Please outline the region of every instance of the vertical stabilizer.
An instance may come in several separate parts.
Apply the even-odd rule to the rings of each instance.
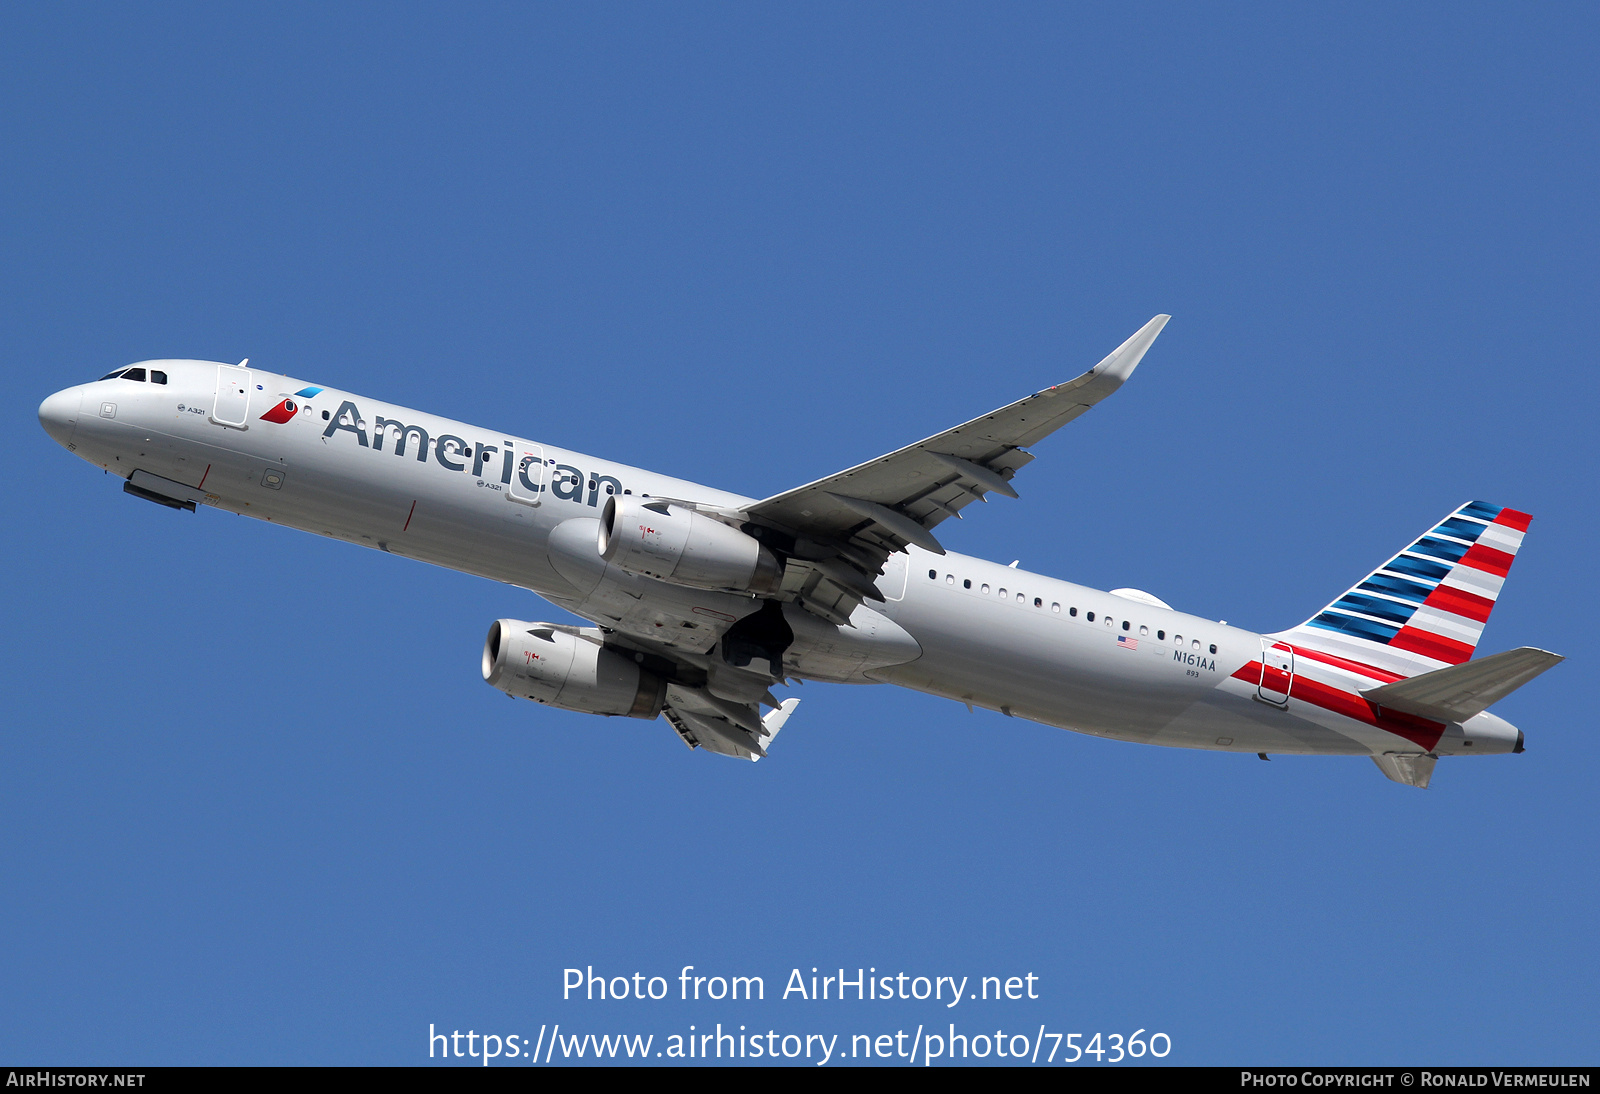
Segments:
[[[1407,677],[1470,660],[1531,519],[1526,513],[1473,501],[1464,505],[1301,626],[1274,637]]]

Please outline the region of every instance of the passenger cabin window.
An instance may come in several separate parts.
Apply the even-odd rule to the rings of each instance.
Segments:
[[[1181,647],[1183,643],[1183,639],[1181,634],[1175,634],[1174,639],[1175,645]]]
[[[931,569],[928,571],[928,575],[931,580],[937,580],[937,571],[932,569]],[[323,416],[326,417],[326,414]]]
[[[981,592],[987,595],[990,591],[990,587],[987,583],[981,584]]]
[[[1209,651],[1212,655],[1217,653],[1217,648],[1216,644],[1211,644],[1209,647]]]
[[[998,591],[998,596],[1004,599],[1007,595],[1007,590],[1002,586]]]
[[[1158,640],[1165,640],[1165,634],[1164,630],[1157,630],[1157,636]]]
[[[1086,613],[1086,620],[1091,623],[1095,621],[1095,613],[1091,611],[1091,612]]]
[[[946,580],[947,584],[952,585],[954,584],[954,579],[953,575],[948,575],[947,573]]]
[[[1197,651],[1200,647],[1200,643],[1198,639],[1193,639],[1191,645],[1191,647]]]
[[[1042,607],[1043,603],[1041,598],[1035,598],[1033,603],[1035,607]]]
[[[140,382],[145,382],[146,378],[146,370],[142,368],[130,368],[123,373],[121,378],[125,380]]]
[[[164,371],[152,370],[150,373],[150,382],[165,385],[168,381],[167,375]]]
[[[1057,613],[1061,612],[1061,605],[1058,603],[1052,603],[1051,608],[1052,612]]]
[[[1122,628],[1125,632],[1130,630],[1130,622],[1125,620],[1122,623]]]
[[[1077,607],[1070,607],[1068,614],[1072,617],[1076,617],[1078,613]]]
[[[972,582],[968,579],[963,579],[963,588],[970,590],[972,587]]]
[[[1147,636],[1149,633],[1149,628],[1145,625],[1141,625],[1139,629],[1140,636]]]

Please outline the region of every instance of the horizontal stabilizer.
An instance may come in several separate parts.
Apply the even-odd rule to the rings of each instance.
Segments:
[[[1427,788],[1437,760],[1436,756],[1429,754],[1407,754],[1387,753],[1371,757],[1386,777],[1398,783],[1419,788]]]
[[[1373,703],[1385,708],[1445,722],[1462,722],[1479,713],[1562,660],[1563,656],[1529,646],[1439,669],[1363,691],[1363,696]]]

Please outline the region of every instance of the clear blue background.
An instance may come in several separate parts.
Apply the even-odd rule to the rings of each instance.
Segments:
[[[11,5],[0,17],[0,358],[13,404],[3,420],[4,731],[0,738],[0,1062],[418,1062],[428,1029],[674,1032],[719,1021],[790,1032],[886,1032],[954,1020],[965,1030],[1166,1031],[1182,1063],[1597,1062],[1596,738],[1590,657],[1595,619],[1596,15],[1591,5],[350,6]],[[1443,762],[1427,793],[1390,784],[1367,759],[1257,759],[1102,742],[895,689],[813,686],[770,761],[753,766],[686,751],[668,728],[511,704],[479,679],[479,646],[494,617],[562,618],[529,593],[209,510],[191,516],[136,502],[40,432],[34,408],[47,393],[144,357],[235,359],[759,496],[887,451],[1081,371],[1161,311],[1176,317],[1123,392],[1038,448],[1017,502],[999,501],[940,531],[948,546],[1104,588],[1132,584],[1196,613],[1263,630],[1296,624],[1445,512],[1473,497],[1536,515],[1482,649],[1543,645],[1571,659],[1495,708],[1527,732],[1526,755]],[[1042,977],[1038,1003],[929,1005],[560,1003],[562,967],[672,975],[683,965],[782,984],[792,967]]]

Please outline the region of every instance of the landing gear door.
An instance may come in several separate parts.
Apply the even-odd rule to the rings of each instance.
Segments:
[[[214,405],[210,417],[214,423],[232,428],[245,429],[248,424],[250,393],[250,371],[242,367],[219,365]]]
[[[1261,674],[1257,697],[1263,701],[1282,707],[1287,707],[1287,702],[1292,689],[1295,667],[1293,649],[1289,645],[1262,638]]]
[[[532,506],[538,506],[541,502],[545,464],[541,446],[518,441],[513,447],[513,462],[511,480],[508,486],[508,496],[511,500]]]

